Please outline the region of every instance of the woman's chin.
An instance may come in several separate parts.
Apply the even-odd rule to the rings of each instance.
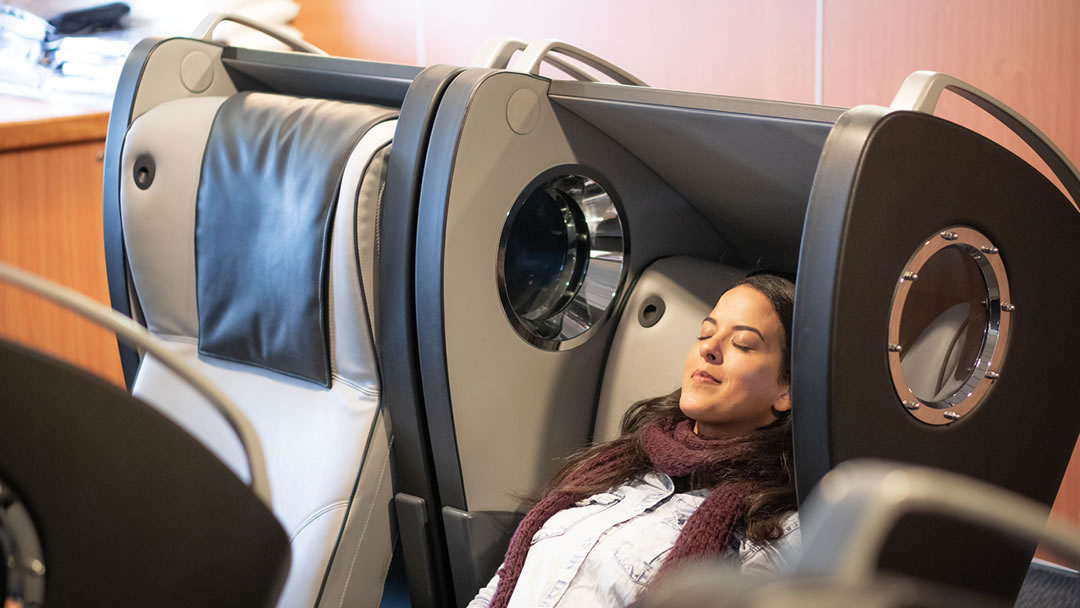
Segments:
[[[683,414],[692,419],[698,420],[703,410],[706,409],[706,405],[693,390],[688,391],[684,389],[681,395],[679,405]]]

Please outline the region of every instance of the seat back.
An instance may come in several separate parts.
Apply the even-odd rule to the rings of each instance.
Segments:
[[[0,340],[0,380],[5,403],[0,409],[0,554],[5,583],[0,585],[0,597],[17,600],[13,605],[46,605],[60,608],[99,604],[172,607],[199,605],[273,607],[289,569],[289,538],[267,506],[205,447],[148,405],[103,380],[41,354]]]
[[[260,93],[240,93],[232,96],[179,99],[160,104],[136,118],[126,133],[120,166],[120,205],[131,280],[148,330],[217,384],[250,417],[264,448],[275,513],[291,540],[293,563],[279,606],[337,605],[345,600],[371,606],[377,602],[391,553],[389,445],[392,441],[389,420],[379,401],[379,379],[371,329],[368,279],[373,264],[375,212],[397,112],[384,107]],[[247,475],[239,443],[203,400],[172,378],[152,356],[143,356],[132,389],[197,438],[242,478]]]

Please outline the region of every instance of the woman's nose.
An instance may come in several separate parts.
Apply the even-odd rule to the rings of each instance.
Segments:
[[[722,360],[722,355],[719,346],[719,340],[710,338],[710,339],[703,340],[700,346],[700,356],[706,361],[711,364],[719,364]]]

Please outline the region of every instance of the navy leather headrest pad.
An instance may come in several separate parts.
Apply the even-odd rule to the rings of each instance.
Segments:
[[[196,206],[195,245],[200,354],[249,364],[330,386],[327,292],[330,237],[336,200],[345,163],[360,138],[370,127],[396,115],[395,111],[375,106],[256,93],[241,93],[225,101],[215,117],[204,155]]]

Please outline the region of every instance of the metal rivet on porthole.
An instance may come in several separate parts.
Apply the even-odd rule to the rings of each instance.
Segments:
[[[951,241],[956,239],[960,236],[956,232],[950,231],[946,231],[939,234],[943,239]]]
[[[1015,311],[1015,306],[1009,303],[1004,303],[1004,302],[1000,304],[1000,309],[1004,312],[1011,312]]]
[[[910,271],[904,273],[901,280],[911,281],[915,281],[919,278],[917,273],[911,272]]]
[[[920,408],[920,403],[916,401],[903,401],[903,406],[908,410],[916,410]]]
[[[992,380],[996,380],[1000,378],[1000,374],[996,372],[992,371],[987,371],[985,374],[985,378]]]
[[[999,253],[998,248],[991,246],[985,246],[981,248],[982,252],[988,255],[995,255]]]
[[[952,420],[956,420],[960,419],[961,415],[954,411],[944,411],[943,414],[945,418]]]
[[[894,344],[890,343],[887,348],[889,352],[893,352],[898,353],[902,351],[903,350],[902,346],[898,344]]]

